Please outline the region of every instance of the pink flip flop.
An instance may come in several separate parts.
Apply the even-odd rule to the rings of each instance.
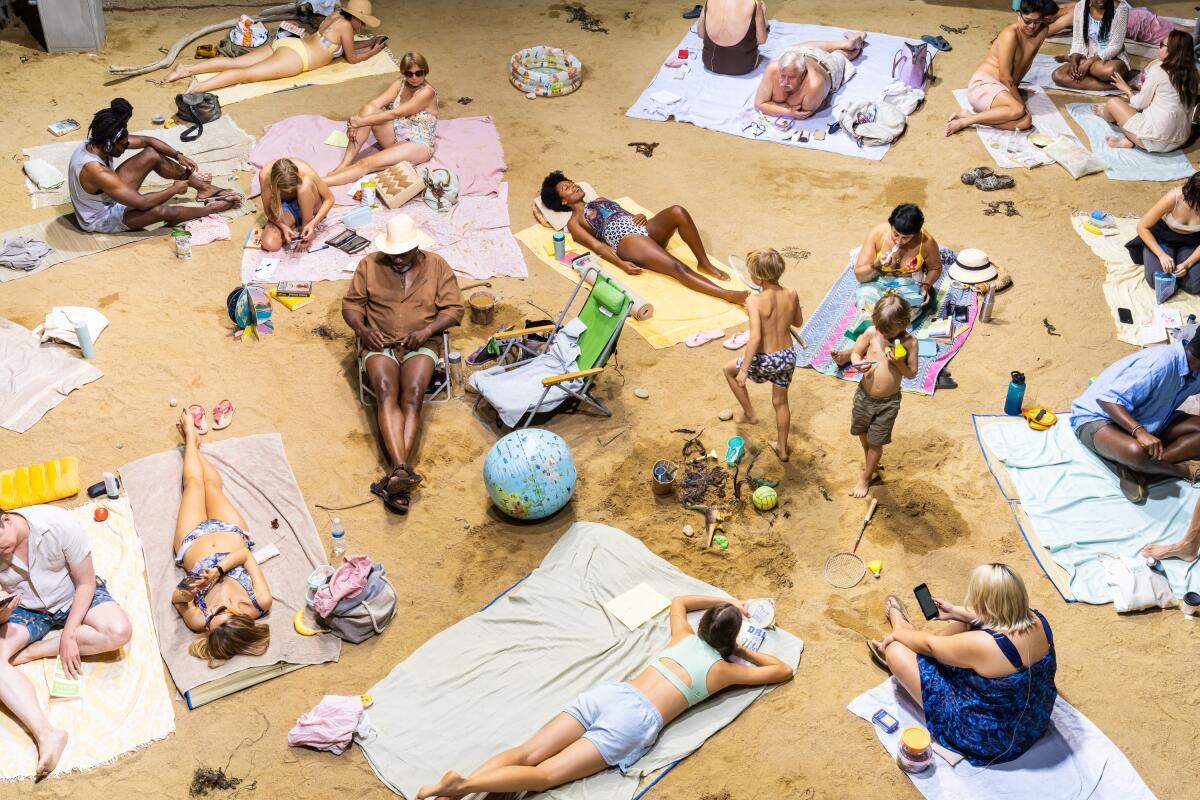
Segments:
[[[193,404],[188,406],[188,411],[192,414],[193,424],[196,429],[198,434],[202,435],[206,434],[209,430],[205,415],[205,408],[198,404]]]
[[[231,424],[236,406],[228,399],[220,401],[212,410],[213,424],[213,430],[219,430],[227,428]]]
[[[708,331],[703,331],[691,334],[684,342],[690,348],[699,347],[716,340],[724,336],[724,330],[712,330]]]
[[[743,348],[748,341],[749,335],[748,331],[743,331],[732,336],[722,344],[726,349],[735,350]]]

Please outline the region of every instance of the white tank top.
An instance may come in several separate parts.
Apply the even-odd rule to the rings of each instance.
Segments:
[[[79,144],[73,153],[69,163],[68,176],[69,194],[81,227],[85,230],[92,230],[101,226],[110,215],[112,207],[118,204],[105,194],[92,194],[83,187],[80,181],[80,173],[86,164],[96,162],[109,166],[105,160],[87,150],[86,141]]]

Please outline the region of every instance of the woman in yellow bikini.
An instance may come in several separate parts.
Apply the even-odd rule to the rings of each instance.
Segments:
[[[325,66],[340,56],[353,65],[368,59],[384,49],[387,37],[375,37],[357,43],[353,36],[364,27],[377,27],[380,21],[371,14],[371,0],[346,0],[342,8],[324,19],[316,32],[302,38],[289,37],[277,38],[270,47],[260,47],[236,58],[218,58],[186,64],[179,63],[165,79],[169,82],[203,73],[219,73],[203,81],[192,80],[187,92],[209,92],[235,85],[290,77]]]

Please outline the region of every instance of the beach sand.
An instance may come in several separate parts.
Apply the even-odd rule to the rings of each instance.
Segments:
[[[880,506],[859,552],[884,561],[883,578],[835,591],[821,577],[826,555],[851,545],[866,503],[845,496],[861,467],[862,449],[848,433],[852,385],[799,370],[791,389],[794,458],[785,466],[766,452],[756,471],[782,480],[780,516],[772,524],[745,509],[728,522],[729,550],[706,549],[680,529],[702,518],[649,491],[649,467],[660,458],[677,457],[685,437],[672,428],[704,428],[704,443],[717,449],[736,431],[760,446],[775,435],[767,389],[751,388],[762,421],[741,428],[716,416],[734,404],[719,370],[732,355],[719,345],[653,351],[630,330],[598,386],[614,417],[562,416],[550,427],[569,441],[580,476],[575,499],[563,513],[538,525],[511,525],[491,510],[479,476],[491,436],[460,401],[427,410],[418,466],[427,478],[407,518],[393,517],[377,502],[342,512],[351,549],[384,562],[400,594],[400,612],[386,635],[344,649],[340,664],[308,668],[190,712],[179,702],[176,735],[96,770],[20,788],[32,797],[184,796],[197,766],[222,767],[244,782],[230,797],[384,796],[385,792],[356,748],[342,757],[286,747],[286,731],[326,693],[358,694],[439,630],[474,612],[535,566],[574,519],[622,527],[681,569],[742,597],[775,596],[779,623],[808,645],[795,681],[757,703],[654,789],[657,800],[919,796],[846,703],[885,677],[869,660],[862,636],[884,634],[883,597],[894,591],[918,614],[910,588],[924,581],[938,595],[958,602],[974,565],[999,560],[1015,565],[1056,632],[1059,691],[1117,742],[1159,797],[1183,797],[1188,775],[1196,778],[1197,635],[1177,610],[1119,618],[1110,606],[1066,605],[1037,567],[980,456],[969,413],[1000,411],[1010,370],[1028,375],[1027,402],[1065,410],[1090,377],[1130,349],[1117,341],[1101,291],[1103,268],[1069,227],[1072,208],[1140,215],[1169,186],[1072,178],[1058,166],[1015,172],[1016,190],[989,195],[959,183],[959,173],[990,161],[972,131],[944,140],[943,123],[996,31],[1014,17],[1001,2],[852,4],[771,0],[770,17],[915,36],[970,24],[964,35],[945,34],[955,51],[938,56],[927,102],[882,163],[757,143],[681,125],[636,121],[623,115],[685,29],[684,3],[586,2],[610,33],[589,33],[566,21],[562,4],[444,0],[434,3],[376,2],[394,50],[417,49],[428,58],[445,117],[493,114],[505,145],[514,229],[530,224],[529,203],[544,174],[553,168],[654,209],[687,205],[717,258],[763,246],[799,248],[784,277],[811,313],[871,226],[902,201],[921,204],[931,232],[947,247],[983,247],[1016,281],[951,366],[960,387],[931,398],[906,395],[877,496]],[[3,467],[78,455],[85,485],[123,463],[178,444],[170,399],[211,407],[225,397],[239,404],[234,425],[206,440],[278,430],[319,529],[327,531],[331,515],[315,507],[363,502],[382,467],[372,416],[357,403],[351,338],[339,315],[344,283],[316,284],[314,302],[294,312],[275,306],[276,334],[258,342],[232,340],[223,299],[239,282],[240,245],[252,219],[235,222],[233,240],[197,248],[191,262],[177,261],[165,238],[71,262],[0,288],[2,315],[30,328],[54,305],[94,305],[113,323],[96,345],[105,378],[73,394],[25,436],[0,430]],[[100,54],[46,55],[20,25],[0,35],[8,167],[0,172],[0,204],[7,227],[51,216],[49,209],[31,210],[23,188],[18,147],[54,141],[44,126],[67,116],[83,123],[118,94],[134,103],[134,130],[172,108],[183,83],[158,87],[141,76],[106,86],[108,64],[144,64],[183,32],[244,10],[238,3],[197,7],[178,0],[120,0],[106,15],[108,42]],[[257,98],[226,109],[249,133],[290,114],[315,113],[344,118],[386,86],[372,79]],[[585,86],[566,99],[528,101],[506,81],[508,55],[540,42],[568,48],[586,64]],[[493,280],[499,325],[554,315],[571,287],[526,253],[530,278]],[[491,332],[468,322],[452,332],[454,348],[468,354]],[[985,201],[1014,199],[1021,216],[984,216]],[[631,141],[659,141],[652,159],[633,152]],[[1189,4],[1175,1],[1155,9],[1183,17]],[[1043,317],[1062,335],[1048,336]]]

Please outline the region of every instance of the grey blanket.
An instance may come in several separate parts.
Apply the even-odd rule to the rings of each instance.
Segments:
[[[0,426],[21,434],[30,428],[74,390],[103,376],[103,372],[92,364],[55,343],[42,344],[30,331],[0,317]]]
[[[594,523],[574,523],[526,580],[492,605],[431,638],[368,691],[376,703],[368,712],[369,732],[358,739],[373,770],[389,788],[412,799],[421,785],[438,780],[448,769],[467,774],[497,751],[522,743],[579,694],[599,682],[625,680],[639,671],[669,643],[669,621],[664,613],[633,631],[606,613],[601,604],[644,581],[664,595],[725,593],[683,573],[648,550],[641,542],[617,529]],[[636,792],[641,777],[688,755],[773,687],[742,687],[727,690],[687,711],[665,728],[654,747],[624,777],[614,768],[536,796],[554,800],[627,800]],[[804,643],[784,631],[768,631],[763,650],[797,666]]]
[[[260,434],[202,445],[202,451],[223,478],[225,494],[249,523],[249,531],[258,548],[274,542],[281,554],[261,565],[273,597],[273,607],[264,619],[272,628],[269,650],[261,657],[237,657],[215,668],[187,653],[188,644],[198,635],[188,629],[171,603],[170,596],[185,572],[174,563],[173,539],[181,497],[182,448],[141,458],[119,469],[123,485],[129,497],[144,552],[153,613],[162,656],[180,693],[247,668],[278,663],[316,664],[339,659],[340,640],[330,635],[305,637],[295,633],[291,616],[305,604],[307,575],[326,560],[318,535],[287,459],[280,434]],[[272,520],[278,520],[278,528],[271,528]]]

